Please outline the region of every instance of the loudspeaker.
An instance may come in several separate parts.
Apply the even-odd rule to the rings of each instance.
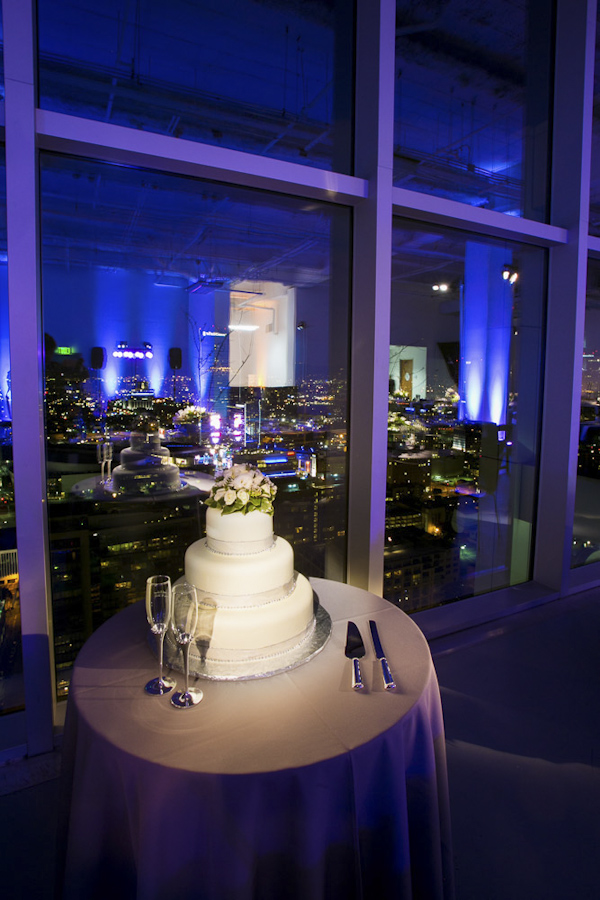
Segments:
[[[169,365],[171,369],[176,370],[181,369],[182,365],[182,353],[181,348],[174,347],[169,349]]]
[[[102,347],[91,347],[91,354],[90,367],[97,370],[104,369],[106,365],[106,349]]]

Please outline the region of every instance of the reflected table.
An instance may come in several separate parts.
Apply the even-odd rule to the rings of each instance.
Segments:
[[[326,898],[420,898],[448,900],[453,894],[444,731],[438,685],[427,643],[413,620],[381,598],[356,588],[320,579],[310,581],[332,620],[332,635],[323,650],[307,664],[269,678],[234,682],[201,681],[205,700],[192,710],[174,710],[167,697],[147,696],[142,688],[157,666],[149,647],[143,603],[137,603],[116,615],[91,636],[78,655],[71,684],[64,737],[59,888],[63,898],[161,900],[294,900]],[[351,689],[351,663],[343,656],[348,618],[358,623],[368,651],[362,663],[364,691]],[[368,618],[376,619],[397,687],[386,692],[369,636]]]

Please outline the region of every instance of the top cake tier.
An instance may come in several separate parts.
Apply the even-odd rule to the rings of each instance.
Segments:
[[[217,552],[231,555],[258,553],[270,548],[274,544],[273,523],[273,516],[256,510],[245,514],[240,512],[223,515],[220,509],[208,507],[206,513],[206,534],[208,547]]]
[[[156,466],[173,465],[170,452],[167,448],[161,446],[159,434],[148,434],[132,432],[130,438],[130,446],[120,452],[120,464],[130,470],[137,468],[147,468]]]

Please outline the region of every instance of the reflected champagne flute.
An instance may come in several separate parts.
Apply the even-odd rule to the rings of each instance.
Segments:
[[[146,585],[146,615],[152,631],[156,636],[157,641],[159,668],[159,675],[145,685],[146,692],[155,695],[164,695],[170,691],[176,686],[176,682],[171,678],[163,675],[163,660],[164,638],[172,616],[172,599],[171,582],[169,576],[162,575],[148,577]]]
[[[173,613],[171,623],[171,627],[178,643],[182,646],[184,658],[185,684],[184,691],[175,692],[171,698],[171,704],[177,708],[182,709],[189,708],[197,704],[202,700],[203,692],[195,688],[189,688],[189,654],[190,644],[194,640],[197,628],[199,611],[196,590],[195,586],[185,583],[179,583],[173,587]]]

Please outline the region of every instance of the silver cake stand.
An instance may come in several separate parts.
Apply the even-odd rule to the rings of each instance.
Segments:
[[[314,609],[314,621],[304,634],[295,640],[292,646],[286,643],[270,649],[263,657],[239,651],[236,658],[221,659],[217,658],[218,651],[211,650],[209,641],[199,641],[190,645],[189,658],[189,675],[216,681],[230,681],[245,680],[268,677],[288,671],[308,662],[322,650],[330,637],[332,625],[331,618],[319,601],[317,596],[313,591]],[[173,669],[183,672],[183,652],[170,629],[165,637],[164,650],[165,663]],[[150,647],[156,651],[155,636],[149,632]]]

